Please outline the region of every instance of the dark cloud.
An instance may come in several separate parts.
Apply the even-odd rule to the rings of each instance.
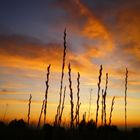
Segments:
[[[6,89],[1,89],[1,92],[5,92],[4,93],[9,91]]]
[[[120,0],[92,0],[94,1],[88,0],[81,0],[81,2],[83,2],[85,4],[96,13],[99,15],[103,15],[109,13],[107,14],[112,14],[112,10],[113,12],[116,11],[120,11],[118,10],[123,9],[127,7],[139,7],[140,5],[140,1],[138,0],[133,0],[133,3],[132,0],[122,0],[124,1]]]
[[[0,48],[1,54],[6,55],[16,56],[23,57],[27,59],[29,58],[30,59],[37,58],[35,59],[42,57],[46,57],[47,54],[51,53],[51,49],[52,50],[55,52],[60,51],[62,50],[62,46],[58,43],[52,43],[44,44],[39,40],[35,38],[33,38],[26,36],[18,35],[2,36],[1,34],[0,39]]]

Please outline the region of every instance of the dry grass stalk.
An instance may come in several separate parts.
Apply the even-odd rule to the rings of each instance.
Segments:
[[[88,117],[88,121],[90,121],[90,116],[91,104],[91,96],[93,88],[92,90],[91,88],[90,93],[89,104]]]
[[[60,86],[59,98],[60,96],[59,101],[59,103],[57,108],[57,112],[55,118],[55,125],[57,125],[60,115],[61,109],[60,111],[61,107],[62,93],[63,85],[64,71],[65,65],[66,51],[66,28],[64,31],[64,45],[63,58],[62,71],[61,79]]]
[[[100,93],[99,95],[100,91],[100,86],[101,82],[102,70],[102,64],[100,67],[99,75],[98,80],[99,78],[98,87],[97,100],[97,104],[96,117],[96,127],[98,123],[98,113],[99,107],[99,103]]]
[[[127,90],[128,76],[128,71],[126,67],[125,81],[125,130],[127,130]]]
[[[45,100],[43,100],[42,106],[40,114],[38,123],[37,128],[41,127],[40,126],[41,119],[44,107],[45,103]]]
[[[107,92],[108,80],[108,73],[106,73],[106,83],[105,87],[104,96],[103,95],[104,99],[104,125],[106,125],[106,98]]]
[[[49,65],[47,69],[47,74],[46,87],[45,97],[45,101],[44,105],[45,103],[44,108],[44,126],[46,121],[46,116],[47,102],[48,93],[49,83],[48,85],[49,81],[50,69],[51,65]]]
[[[74,118],[73,111],[74,105],[73,100],[73,96],[72,83],[71,74],[71,70],[70,63],[69,63],[68,67],[69,73],[68,71],[69,79],[69,85],[70,93],[70,97],[71,111],[71,120],[70,125],[72,129],[74,126]]]
[[[80,94],[79,96],[80,90],[80,73],[78,71],[77,84],[77,99],[76,110],[75,114],[76,112],[75,116],[76,122],[76,127],[80,126],[79,125],[79,112],[81,103],[80,102]]]
[[[76,117],[75,115],[76,121],[76,127],[78,127],[80,122],[80,115],[79,114],[81,103],[79,103],[79,104],[76,111]]]
[[[102,88],[102,100],[101,105],[102,103],[101,116],[101,124],[103,127],[104,114],[104,90]]]
[[[112,100],[111,108],[109,120],[109,127],[111,124],[112,118],[112,114],[114,107],[113,108],[115,101],[114,103],[115,97],[115,95]]]
[[[4,111],[3,122],[5,120],[8,108],[8,104],[6,104],[5,113]]]
[[[61,125],[62,116],[64,108],[65,100],[66,91],[66,87],[65,85],[64,90],[63,98],[61,111],[59,118],[59,120],[58,124]]]
[[[84,112],[83,116],[83,120],[86,124],[86,112]]]
[[[30,115],[31,103],[32,95],[30,94],[28,106],[28,126],[30,122]]]

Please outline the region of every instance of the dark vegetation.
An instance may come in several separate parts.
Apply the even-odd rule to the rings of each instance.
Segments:
[[[124,108],[125,114],[124,118],[125,122],[125,130],[119,130],[116,126],[112,126],[111,122],[112,120],[113,111],[115,102],[115,96],[113,97],[111,106],[109,119],[109,123],[107,123],[106,113],[106,100],[108,84],[108,73],[106,73],[106,79],[105,88],[106,89],[101,89],[102,77],[102,73],[103,69],[102,64],[100,67],[98,80],[97,87],[98,88],[97,95],[97,107],[96,112],[95,123],[92,119],[90,120],[91,95],[90,93],[90,97],[89,108],[88,118],[88,122],[86,122],[86,113],[83,114],[83,118],[80,122],[80,108],[81,104],[80,99],[80,74],[78,71],[77,78],[77,97],[76,106],[74,103],[74,96],[72,80],[71,74],[72,72],[71,64],[69,62],[68,69],[68,74],[70,102],[70,107],[71,105],[70,112],[70,127],[62,127],[61,123],[65,106],[65,101],[66,89],[68,90],[63,81],[65,73],[64,72],[65,68],[66,52],[67,47],[66,44],[66,29],[64,32],[64,46],[63,57],[62,70],[60,82],[59,100],[55,117],[54,124],[48,124],[46,119],[47,115],[47,106],[49,90],[49,83],[50,69],[51,65],[47,66],[46,90],[44,100],[42,101],[42,105],[37,125],[35,128],[30,125],[30,116],[32,107],[31,102],[32,104],[32,95],[30,94],[28,105],[27,122],[21,119],[19,120],[12,120],[7,126],[4,122],[0,121],[0,139],[5,140],[32,140],[30,139],[37,140],[79,140],[77,139],[84,140],[92,139],[97,140],[136,140],[136,139],[140,140],[140,128],[133,128],[131,131],[127,129],[127,91],[128,75],[128,71],[126,67],[126,72],[124,80],[125,81],[124,90]],[[100,101],[100,96],[101,96],[101,124],[99,127],[98,120],[99,116],[98,116]],[[41,119],[44,114],[43,126],[41,128]],[[101,90],[102,90],[102,95],[99,94]]]
[[[83,117],[83,120],[82,120],[77,128],[66,128],[58,126],[53,126],[49,124],[46,124],[41,128],[32,127],[28,126],[28,124],[21,119],[22,120],[15,120],[11,121],[8,125],[6,125],[2,122],[0,122],[0,139],[3,140],[48,140],[86,140],[90,139],[99,140],[125,140],[139,140],[140,138],[140,128],[134,128],[130,131],[125,131],[120,130],[115,126],[101,126],[97,128],[96,129],[96,125],[91,119],[90,121],[86,123]]]

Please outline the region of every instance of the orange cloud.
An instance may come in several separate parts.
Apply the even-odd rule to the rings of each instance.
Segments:
[[[5,67],[12,67],[24,69],[38,70],[43,71],[45,70],[48,64],[52,64],[52,70],[56,72],[60,72],[62,60],[63,52],[63,45],[61,45],[57,43],[52,43],[44,44],[33,42],[34,43],[29,42],[23,37],[21,36],[20,38],[16,36],[12,36],[8,37],[4,36],[1,36],[0,39],[0,53],[1,51],[0,58],[0,66]],[[69,46],[67,46],[67,52],[66,61],[67,65],[70,61],[72,63],[74,72],[75,71],[80,71],[85,73],[86,71],[95,67],[95,65],[91,62],[92,54],[94,53],[95,56],[101,55],[97,49],[95,49],[88,47],[89,48],[87,51],[80,54],[74,54],[69,48]]]
[[[140,18],[139,13],[140,11],[138,6],[137,8],[137,5],[134,6],[129,3],[129,6],[126,6],[122,8],[116,12],[117,14],[115,15],[116,19],[116,24],[113,25],[114,28],[112,32],[113,32],[112,34],[116,40],[116,49],[119,51],[116,53],[119,57],[119,59],[121,58],[122,63],[126,63],[125,65],[129,66],[132,69],[136,72],[139,72],[137,68],[138,67],[140,66],[140,56],[139,58],[140,52],[139,54],[140,46],[140,41],[139,43],[140,38],[139,33],[140,35],[140,28],[139,30],[140,22]]]
[[[87,42],[90,41],[90,46],[92,46],[91,50],[90,51],[88,47],[87,50],[90,52],[94,47],[94,49],[98,49],[103,54],[98,57],[104,56],[114,48],[113,40],[109,30],[107,28],[104,23],[101,22],[90,9],[87,5],[83,4],[80,0],[77,0],[67,1],[62,0],[58,2],[58,5],[64,9],[70,18],[70,23],[73,23],[77,25],[77,30],[75,27],[73,31],[73,32],[77,31],[76,35],[81,36],[85,39],[87,39]],[[93,58],[95,54],[92,54]],[[87,46],[86,44],[85,48],[85,50]],[[102,51],[105,50],[107,51]],[[92,44],[91,42],[92,40]]]
[[[1,51],[0,58],[0,65],[3,66],[18,67],[35,69],[39,69],[41,70],[45,68],[47,64],[51,64],[50,63],[55,65],[56,63],[56,67],[59,68],[59,63],[61,63],[62,56],[61,55],[63,52],[63,47],[56,43],[52,44],[47,44],[31,43],[27,41],[23,38],[19,38],[15,36],[11,37],[4,37],[6,38],[1,37],[0,40],[0,53]]]
[[[86,21],[84,26],[81,32],[84,36],[97,41],[99,40],[100,44],[96,46],[100,49],[103,55],[105,53],[101,50],[105,49],[106,51],[106,55],[107,53],[107,52],[112,50],[113,48],[113,42],[109,32],[106,28],[104,24],[99,21],[99,20],[89,8],[83,4],[78,0],[77,3],[79,7],[79,11],[81,15],[81,16],[85,16],[87,19],[87,21]],[[92,54],[93,56],[95,55],[93,54]]]

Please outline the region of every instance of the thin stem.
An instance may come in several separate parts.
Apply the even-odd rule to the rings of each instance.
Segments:
[[[43,104],[45,104],[44,111],[44,126],[46,121],[46,116],[47,102],[48,95],[49,83],[48,85],[49,81],[50,69],[51,65],[49,65],[47,69],[47,74],[46,87],[45,99],[45,103]]]
[[[32,95],[30,94],[28,106],[28,124],[29,126],[30,119],[30,115],[31,103]]]
[[[72,85],[71,74],[71,70],[70,63],[69,63],[68,67],[69,73],[68,71],[69,77],[69,85],[70,93],[70,97],[71,111],[71,122],[70,125],[72,129],[74,126],[74,122],[73,109],[74,108],[73,97]]]
[[[104,90],[102,88],[102,104],[101,117],[101,124],[103,127],[104,114]]]
[[[115,97],[115,95],[112,100],[111,108],[109,120],[109,127],[111,124],[112,118],[112,114],[114,107],[113,108],[115,101],[114,103]]]
[[[59,120],[58,124],[61,125],[62,116],[64,108],[65,100],[66,91],[66,87],[65,85],[64,90],[63,98],[61,111],[59,118]]]
[[[98,80],[99,78],[98,87],[97,100],[97,104],[96,117],[96,126],[97,128],[98,120],[98,115],[99,105],[100,91],[101,78],[102,74],[102,64],[100,67],[99,75]]]
[[[40,126],[41,119],[44,107],[45,101],[46,100],[43,100],[42,105],[41,111],[40,114],[38,123],[37,128],[41,127]]]
[[[125,130],[127,130],[127,90],[128,76],[128,71],[126,67],[126,69],[125,82]]]
[[[57,111],[55,119],[55,124],[57,125],[59,117],[60,117],[60,112],[62,111],[60,111],[62,96],[63,83],[64,73],[65,64],[66,52],[66,47],[67,49],[66,44],[66,28],[64,31],[64,45],[63,58],[62,71],[61,79],[60,86],[59,99],[58,108],[57,106]]]
[[[91,89],[90,92],[89,105],[88,117],[88,121],[90,121],[90,117],[91,105],[91,97],[93,89]]]
[[[79,96],[80,90],[80,73],[78,71],[77,84],[77,98],[76,111],[75,117],[76,121],[76,127],[78,127],[79,123],[79,111],[81,103],[80,102],[80,94]]]
[[[108,73],[106,73],[106,82],[104,94],[104,125],[106,125],[106,98],[107,92],[108,80]]]

